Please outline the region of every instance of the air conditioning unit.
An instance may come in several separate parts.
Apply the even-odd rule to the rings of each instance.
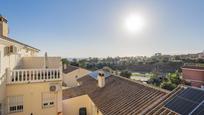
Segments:
[[[60,90],[61,89],[60,84],[50,84],[49,88],[50,92],[56,92]]]

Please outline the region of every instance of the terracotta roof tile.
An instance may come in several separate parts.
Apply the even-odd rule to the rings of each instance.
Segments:
[[[115,76],[111,76],[107,78],[106,77],[106,82],[105,87],[101,88],[100,89],[97,85],[97,80],[94,79],[87,75],[87,76],[83,77],[78,80],[79,81],[81,85],[77,87],[68,89],[63,91],[63,99],[67,99],[78,96],[86,94],[90,95],[89,96],[95,104],[104,115],[120,115],[137,114],[142,113],[143,110],[159,99],[164,98],[167,93],[166,91],[157,89],[149,86],[148,85],[144,85],[140,83],[134,82],[121,77]]]

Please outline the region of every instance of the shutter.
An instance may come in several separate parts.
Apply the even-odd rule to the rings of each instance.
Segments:
[[[9,54],[9,47],[7,46],[5,47],[4,48],[4,56],[10,55]]]
[[[14,51],[14,46],[10,46],[9,51],[10,49],[9,53],[13,53]]]
[[[14,47],[14,54],[18,53],[17,52],[17,47],[14,46],[13,49]]]
[[[4,47],[4,56],[8,55],[5,53],[7,53],[6,49],[7,51],[7,47]]]

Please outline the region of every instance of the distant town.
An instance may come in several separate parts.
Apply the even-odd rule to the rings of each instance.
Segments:
[[[181,84],[182,82],[180,78],[181,76],[181,68],[184,66],[199,66],[204,67],[204,52],[200,52],[200,53],[193,54],[171,55],[164,55],[161,53],[156,53],[152,56],[148,57],[146,56],[124,57],[115,57],[99,58],[95,57],[83,58],[67,58],[69,59],[64,58],[61,60],[65,63],[78,67],[85,68],[88,70],[94,71],[100,69],[108,69],[108,71],[117,75],[119,75],[132,79],[146,83],[148,83],[165,89],[172,90],[177,87],[177,85]],[[171,78],[175,79],[173,82],[167,79],[173,79]]]

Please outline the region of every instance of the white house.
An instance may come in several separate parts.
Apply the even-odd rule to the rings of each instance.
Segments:
[[[38,57],[38,52],[41,50],[28,45],[13,39],[8,36],[9,31],[8,28],[8,22],[5,17],[0,16],[0,115],[58,115],[62,114],[62,74],[61,70],[62,66],[60,57],[48,57],[46,56],[42,57]]]

